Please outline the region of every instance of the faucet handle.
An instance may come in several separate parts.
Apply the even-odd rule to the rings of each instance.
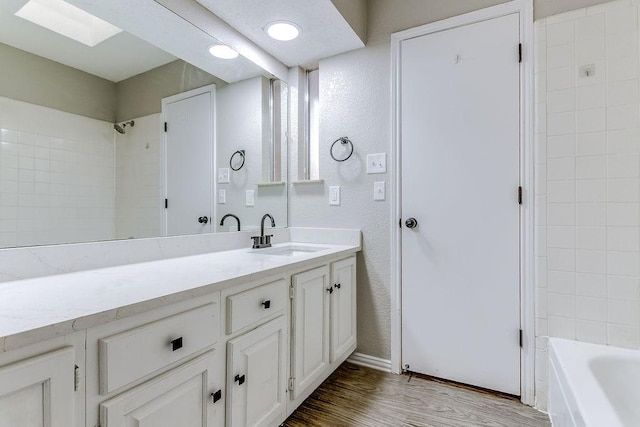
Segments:
[[[271,239],[273,236],[273,234],[269,234],[271,235],[265,235],[264,238],[264,244],[270,246],[271,244]]]
[[[260,244],[261,236],[251,236],[251,238],[253,241],[253,249],[255,249],[260,248]]]

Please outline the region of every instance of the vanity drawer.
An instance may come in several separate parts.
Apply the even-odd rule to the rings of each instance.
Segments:
[[[268,317],[279,311],[287,308],[288,294],[288,283],[284,280],[278,280],[278,281],[267,284],[233,295],[226,297],[226,317],[227,315],[226,330],[227,334],[231,334],[241,329]]]
[[[218,305],[214,303],[206,305],[108,337],[99,339],[99,388],[101,394],[107,394],[115,390],[214,344],[219,337],[219,322]]]

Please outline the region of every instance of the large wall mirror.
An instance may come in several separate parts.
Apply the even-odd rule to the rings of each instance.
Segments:
[[[236,222],[231,216],[220,226],[221,219],[229,213],[239,218],[244,231],[259,228],[262,215],[270,212],[279,227],[287,227],[286,144],[288,85],[242,56],[229,60],[194,54],[196,48],[207,48],[213,41],[207,33],[154,1],[136,2],[137,7],[148,7],[146,15],[123,9],[120,1],[102,2],[83,0],[3,0],[0,4],[0,212],[0,248],[230,231],[238,230]],[[82,7],[84,3],[96,5],[97,10],[87,11],[114,24],[94,32],[87,30],[72,12],[59,13],[59,8],[71,4]],[[191,144],[202,136],[208,148],[205,161],[195,164]],[[184,212],[183,206],[206,197],[209,208],[194,215]],[[197,169],[204,193],[191,193],[196,184],[191,176],[180,172]],[[172,167],[183,182],[177,188],[168,169]],[[204,121],[210,131],[203,134],[192,131]],[[184,203],[166,193],[168,188],[176,188]],[[190,102],[206,91],[209,95],[205,103]],[[68,20],[55,24],[48,21],[57,14]],[[189,227],[168,227],[171,219]],[[209,113],[202,115],[199,105],[208,105]],[[190,49],[171,44],[178,39]],[[208,164],[209,170],[201,172],[199,164]],[[62,27],[71,33],[63,35],[58,32]]]

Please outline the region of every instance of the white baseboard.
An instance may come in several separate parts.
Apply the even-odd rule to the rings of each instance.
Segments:
[[[362,366],[371,368],[386,372],[391,372],[391,361],[384,359],[360,353],[354,352],[347,360],[348,362]]]

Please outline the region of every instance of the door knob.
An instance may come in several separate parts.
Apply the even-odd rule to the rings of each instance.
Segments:
[[[405,226],[410,229],[416,228],[418,224],[417,220],[413,217],[408,219],[405,222]]]
[[[202,224],[206,224],[210,221],[209,220],[207,216],[203,216],[198,218],[198,222]]]

